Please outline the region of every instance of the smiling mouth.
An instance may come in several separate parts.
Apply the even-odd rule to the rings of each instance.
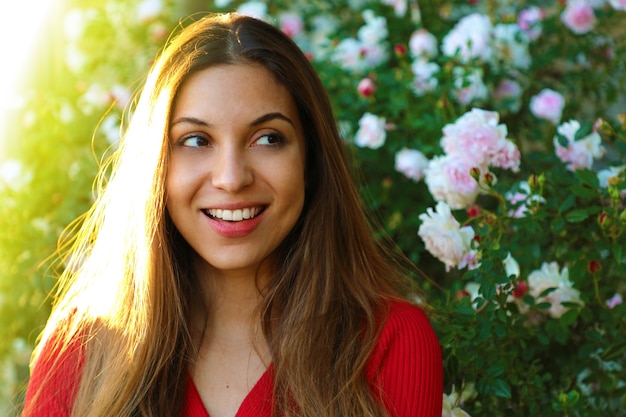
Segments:
[[[251,219],[257,216],[265,210],[265,205],[260,207],[254,207],[239,209],[232,210],[222,209],[202,209],[202,212],[207,216],[213,219],[223,220],[224,221],[237,222]]]

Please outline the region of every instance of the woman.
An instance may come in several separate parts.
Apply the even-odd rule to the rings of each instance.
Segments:
[[[442,367],[438,342],[422,310],[402,300],[407,273],[391,261],[393,253],[374,240],[355,189],[327,96],[311,64],[291,40],[268,23],[241,15],[208,16],[190,25],[172,39],[152,68],[114,161],[108,183],[81,226],[69,257],[56,303],[35,355],[24,416],[329,416],[385,416],[428,417],[441,415]]]

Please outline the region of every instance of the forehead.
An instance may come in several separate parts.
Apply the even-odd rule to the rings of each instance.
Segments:
[[[214,113],[218,116],[226,111],[231,112],[235,110],[239,112],[252,111],[250,112],[266,111],[269,107],[292,113],[297,114],[296,106],[293,97],[286,87],[277,81],[271,72],[259,63],[246,63],[244,64],[221,64],[200,70],[190,75],[181,85],[176,95],[173,105],[172,117],[188,112],[199,112],[204,111]]]

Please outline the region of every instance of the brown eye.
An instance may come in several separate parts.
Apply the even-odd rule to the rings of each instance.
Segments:
[[[179,143],[181,146],[194,147],[202,147],[207,146],[209,145],[209,141],[205,138],[203,136],[197,135],[189,135],[182,138]]]
[[[255,142],[255,145],[266,145],[264,146],[273,145],[279,145],[283,143],[284,139],[280,134],[276,133],[271,133],[263,135]]]

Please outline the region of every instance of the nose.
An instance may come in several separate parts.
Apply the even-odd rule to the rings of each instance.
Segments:
[[[212,175],[212,183],[214,187],[232,193],[239,191],[252,183],[253,179],[253,174],[245,155],[245,151],[240,151],[232,147],[226,147],[218,152],[214,159],[211,167]]]

